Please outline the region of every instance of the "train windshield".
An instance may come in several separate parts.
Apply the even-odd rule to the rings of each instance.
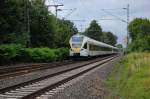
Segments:
[[[82,45],[83,37],[72,37],[72,47],[75,48],[80,48]]]
[[[72,37],[72,42],[76,42],[81,43],[83,41],[83,37]]]

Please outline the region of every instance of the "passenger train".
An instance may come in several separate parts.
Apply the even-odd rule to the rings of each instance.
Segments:
[[[70,42],[70,56],[75,57],[73,56],[89,57],[103,55],[114,54],[119,53],[119,49],[116,47],[114,47],[110,45],[106,44],[102,42],[97,41],[86,36],[78,34],[74,35],[70,38],[69,44]]]

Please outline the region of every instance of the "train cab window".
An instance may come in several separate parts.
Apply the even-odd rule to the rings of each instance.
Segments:
[[[83,41],[83,37],[72,37],[72,42],[78,42],[79,43]]]
[[[81,48],[83,40],[83,37],[81,36],[76,36],[72,37],[72,47],[75,48]]]
[[[86,49],[87,49],[87,43],[85,43],[83,48]]]

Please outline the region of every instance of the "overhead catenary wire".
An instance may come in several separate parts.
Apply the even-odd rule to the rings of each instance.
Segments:
[[[127,20],[125,20],[121,18],[116,15],[113,14],[106,10],[117,10],[115,9],[101,9],[102,11],[114,17],[123,22],[127,24],[127,38],[126,36],[127,40],[127,46],[128,48],[129,40],[129,30],[128,32],[129,19],[130,15],[129,17],[129,4],[127,4],[127,7],[123,8],[119,8],[122,9],[127,10]]]
[[[72,9],[68,9],[72,12],[70,12],[66,15],[62,18],[65,19],[71,15],[76,9],[76,8]]]
[[[122,19],[119,17],[113,14],[108,11],[104,10],[106,9],[101,9],[103,12],[108,14],[118,19],[118,20],[122,20],[120,21],[127,23],[127,21]]]

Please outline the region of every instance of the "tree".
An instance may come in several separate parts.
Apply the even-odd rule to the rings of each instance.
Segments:
[[[103,35],[101,27],[99,25],[96,21],[97,20],[93,20],[90,24],[90,25],[85,31],[85,35],[96,40],[101,41],[102,41],[102,35]]]
[[[75,27],[73,23],[67,20],[63,20],[56,18],[53,14],[48,11],[48,7],[45,5],[45,1],[47,0],[1,0],[0,3],[0,28],[1,26],[0,33],[0,44],[11,43],[19,43],[25,46],[30,45],[29,47],[67,47],[69,44],[69,40],[72,35],[78,32],[76,27]]]
[[[130,36],[132,40],[131,44],[129,46],[130,50],[133,51],[149,51],[150,49],[150,20],[149,20],[145,18],[137,18],[135,19],[129,23],[128,29],[130,33]]]
[[[130,35],[130,36],[133,41],[137,39],[138,37],[139,36],[144,37],[142,36],[150,35],[150,20],[149,20],[145,18],[136,18],[132,21],[131,21],[128,27],[128,28]]]
[[[0,3],[0,29],[1,27],[0,32],[0,44],[5,43],[21,43],[22,45],[26,45],[26,44],[28,40],[28,36],[30,36],[26,33],[25,29],[24,18],[24,9],[25,5],[24,4],[24,0],[1,0]]]
[[[102,38],[104,43],[109,44],[113,46],[115,46],[117,42],[117,36],[110,32],[103,32],[103,38]]]
[[[30,11],[31,15],[30,13],[30,28],[31,42],[31,46],[34,47],[53,47],[54,33],[56,32],[55,30],[56,28],[55,24],[56,26],[55,17],[53,15],[49,15],[48,9],[45,4],[45,0],[31,0],[32,3]]]
[[[139,35],[138,38],[130,43],[129,46],[129,51],[150,51],[150,36],[140,37]]]
[[[68,47],[69,45],[69,40],[72,35],[78,33],[78,31],[76,27],[73,25],[75,24],[68,20],[62,20],[64,19],[60,20],[61,19],[57,20],[57,32],[55,34],[55,47]]]
[[[116,47],[122,49],[123,49],[123,45],[121,44],[117,44]]]

